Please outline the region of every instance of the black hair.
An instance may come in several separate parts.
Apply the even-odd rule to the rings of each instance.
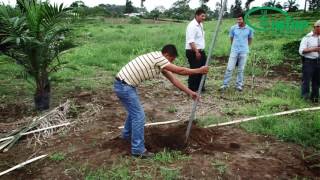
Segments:
[[[244,20],[245,14],[244,13],[240,13],[235,16],[238,18],[242,17]]]
[[[196,16],[198,16],[202,14],[206,14],[205,10],[200,8],[196,10],[195,15]]]
[[[163,55],[164,54],[166,53],[172,57],[178,57],[178,53],[176,48],[175,45],[171,44],[168,44],[164,46],[161,51]]]

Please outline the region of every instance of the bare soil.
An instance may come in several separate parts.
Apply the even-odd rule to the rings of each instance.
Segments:
[[[305,177],[311,179],[320,179],[320,169],[313,166],[320,163],[320,156],[309,159],[305,158],[317,152],[311,148],[305,148],[295,144],[283,142],[271,137],[251,134],[236,126],[205,129],[194,124],[187,144],[185,140],[186,124],[176,124],[146,128],[145,133],[146,148],[155,153],[165,149],[178,150],[190,156],[191,160],[176,163],[171,166],[180,166],[182,179],[285,179]],[[84,166],[90,169],[96,169],[102,167],[110,167],[123,157],[130,157],[130,143],[119,138],[120,131],[118,127],[122,125],[126,115],[125,111],[116,97],[110,90],[98,91],[100,92],[86,93],[78,96],[73,94],[76,104],[81,108],[87,103],[96,103],[104,108],[94,120],[79,124],[63,134],[58,134],[49,139],[42,145],[29,145],[27,139],[20,140],[8,153],[0,153],[0,171],[5,170],[34,156],[59,152],[65,154],[65,159],[61,161],[56,161],[49,158],[33,163],[1,177],[0,179],[81,179],[85,176],[81,170]],[[172,87],[168,86],[160,81],[158,86],[146,85],[139,90],[147,116],[147,122],[162,121],[177,119],[185,119],[185,114],[189,114],[191,101],[181,93],[175,93]],[[169,112],[168,107],[173,105],[177,108],[177,112]],[[209,104],[208,107],[214,106],[215,111],[219,111],[219,104]],[[0,124],[0,132],[9,127]],[[225,103],[229,100],[222,99],[220,103]],[[201,108],[207,107],[203,104],[199,111],[202,112]],[[223,167],[220,171],[217,166]],[[203,110],[204,114],[209,112]],[[218,112],[223,116],[223,112]]]

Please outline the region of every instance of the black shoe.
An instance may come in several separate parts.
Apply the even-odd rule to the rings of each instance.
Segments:
[[[301,96],[302,99],[306,101],[309,101],[307,100],[312,99],[307,96]]]
[[[133,157],[137,157],[143,159],[152,158],[156,155],[154,153],[147,151],[143,152],[145,153],[139,154],[132,154]]]
[[[131,137],[126,137],[122,135],[120,135],[120,139],[127,142],[131,142]]]
[[[311,102],[314,103],[318,103],[319,102],[319,98],[311,98]]]
[[[242,90],[244,89],[240,86],[236,87],[236,90],[240,92],[244,91]]]
[[[227,86],[226,85],[222,85],[219,89],[220,92],[225,92],[227,90]]]

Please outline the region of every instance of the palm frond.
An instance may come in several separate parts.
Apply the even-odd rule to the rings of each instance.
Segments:
[[[53,27],[58,24],[66,20],[68,20],[67,19],[69,15],[68,12],[71,10],[68,8],[64,8],[62,3],[59,7],[57,4],[52,5],[47,3],[45,3],[43,4],[42,13],[42,20],[41,25],[49,31]]]
[[[23,66],[29,74],[36,79],[43,74],[51,73],[49,72],[53,69],[48,69],[54,61],[57,60],[57,64],[61,64],[58,59],[61,48],[60,49],[61,44],[64,40],[64,35],[70,30],[64,26],[64,25],[68,16],[68,12],[70,9],[63,7],[63,4],[59,5],[56,4],[52,5],[47,2],[43,2],[36,0],[18,0],[18,11],[8,7],[0,6],[0,51],[14,59],[18,64]],[[55,71],[61,65],[55,67],[54,70]]]

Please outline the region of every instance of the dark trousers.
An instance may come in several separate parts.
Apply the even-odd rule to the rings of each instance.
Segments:
[[[306,99],[309,98],[312,100],[317,100],[319,97],[320,76],[320,59],[316,60],[317,59],[311,59],[303,58],[302,75],[302,85],[301,89],[302,97]],[[311,96],[310,93],[310,81],[312,85],[311,86]]]
[[[204,51],[200,51],[201,55],[201,59],[197,60],[196,58],[196,54],[194,51],[190,50],[186,50],[186,56],[187,58],[191,69],[194,69],[199,68],[205,65],[207,57]],[[202,76],[202,74],[198,74],[194,75],[190,75],[188,81],[188,87],[193,91],[198,91]],[[202,91],[203,90],[205,89],[203,85]]]

